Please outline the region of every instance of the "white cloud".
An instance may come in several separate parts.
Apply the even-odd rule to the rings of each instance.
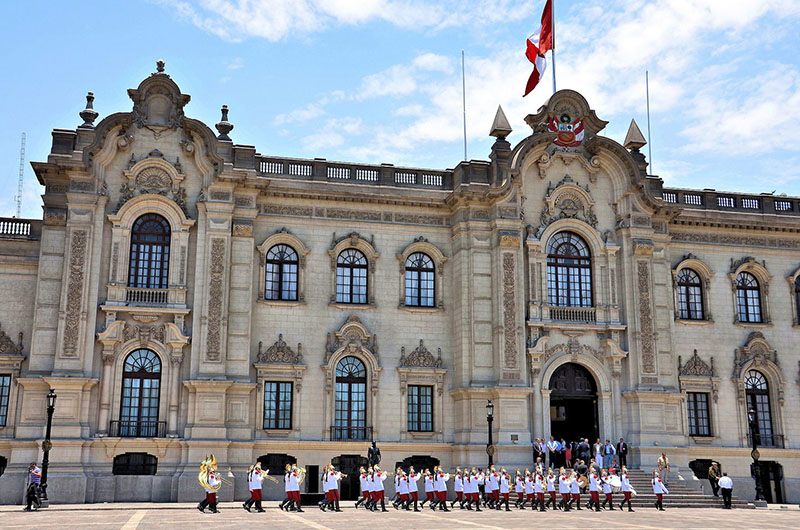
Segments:
[[[433,30],[469,24],[487,25],[503,21],[508,21],[530,16],[532,5],[540,3],[535,0],[484,0],[480,2],[464,2],[460,0],[361,0],[357,1],[351,0],[150,0],[171,8],[178,16],[187,20],[199,28],[228,41],[238,42],[250,37],[263,38],[272,41],[277,41],[294,35],[320,31],[337,24],[357,25],[379,20],[402,28]]]
[[[237,70],[245,67],[244,60],[240,57],[236,57],[227,64],[226,68],[229,70]]]
[[[274,120],[275,125],[287,125],[305,122],[321,116],[325,114],[324,103],[310,103],[304,107],[293,110],[287,113],[277,115]]]
[[[363,123],[361,118],[349,117],[339,118],[326,120],[322,127],[318,128],[315,132],[307,136],[302,139],[303,146],[310,151],[316,151],[342,146],[345,142],[345,134],[349,136],[356,136],[362,133],[363,127]]]

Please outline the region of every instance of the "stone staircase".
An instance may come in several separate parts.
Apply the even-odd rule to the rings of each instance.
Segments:
[[[671,493],[664,496],[664,508],[668,509],[672,507],[695,508],[721,508],[723,504],[722,497],[715,497],[710,493],[704,493],[686,485],[684,481],[680,480],[677,473],[672,472],[667,487]],[[643,508],[654,508],[656,497],[652,490],[651,473],[635,469],[628,469],[630,482],[638,494],[632,498],[632,509]],[[756,508],[753,504],[733,496],[732,501],[732,508]],[[622,499],[622,493],[618,493],[614,496],[617,506]],[[601,501],[603,497],[601,493]]]

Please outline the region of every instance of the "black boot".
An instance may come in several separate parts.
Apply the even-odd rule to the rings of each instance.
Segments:
[[[208,505],[209,504],[207,500],[204,499],[204,500],[199,503],[197,507],[197,508],[199,511],[204,513],[205,509]]]
[[[414,510],[415,512],[419,512],[420,511],[418,507],[418,501],[416,500],[414,500]]]
[[[354,507],[356,510],[359,506],[363,501],[363,497],[359,499],[358,499],[355,504]]]
[[[435,499],[430,503],[429,507],[430,507],[434,512],[439,501],[437,500],[439,499]]]
[[[423,507],[423,509],[425,504],[428,500],[427,498],[423,500],[420,503],[420,507]]]
[[[290,501],[287,499],[285,499],[279,504],[279,508],[283,511],[288,503]]]
[[[298,513],[302,513],[305,511],[301,509],[301,504],[300,502],[296,502],[296,504],[295,508]]]
[[[217,503],[215,502],[213,503],[209,503],[209,508],[211,513],[219,513],[219,510],[217,510]]]
[[[509,500],[507,498],[505,501],[505,511],[511,511],[510,508],[509,504]]]
[[[253,501],[252,499],[248,499],[242,504],[243,508],[247,511],[250,512],[250,506],[252,505]]]
[[[476,510],[476,512],[481,512],[484,510],[481,510],[480,502],[478,502],[475,504]]]
[[[628,511],[630,512],[634,512],[634,510],[632,508],[630,499],[627,500],[628,507]]]
[[[261,513],[265,512],[265,511],[262,506],[262,502],[261,500],[257,500],[256,502],[255,500],[256,512]]]
[[[581,504],[580,506],[580,501],[579,501],[575,504],[577,505],[576,508],[579,511],[583,510],[582,509]]]
[[[342,510],[340,508],[339,504],[339,500],[335,500],[335,511],[337,512],[341,512]]]
[[[658,501],[659,511],[665,511],[665,510],[663,506],[663,501]]]
[[[600,512],[601,510],[599,501],[594,501],[595,511]]]
[[[609,506],[610,511],[615,511],[613,500],[612,499],[609,503],[610,507]]]
[[[320,501],[319,506],[320,510],[324,512],[326,511],[326,508],[329,501],[326,499],[322,499],[324,500]]]
[[[381,499],[381,510],[382,512],[386,512],[388,511],[385,507],[385,503],[383,499]]]

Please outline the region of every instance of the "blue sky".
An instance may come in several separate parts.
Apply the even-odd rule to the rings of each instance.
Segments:
[[[4,73],[0,78],[0,113],[6,124],[0,129],[0,215],[14,215],[20,133],[27,132],[23,217],[41,218],[40,189],[28,161],[46,161],[53,128],[76,128],[87,90],[94,91],[100,117],[132,107],[126,91],[154,70],[154,60],[164,58],[168,72],[192,99],[185,112],[214,126],[222,103],[229,104],[234,142],[253,145],[263,154],[441,168],[453,167],[463,156],[462,136],[460,52],[466,52],[468,157],[486,160],[492,140],[487,135],[497,104],[502,104],[515,131],[509,139],[513,144],[530,133],[522,118],[537,109],[552,92],[550,76],[527,98],[520,97],[531,66],[524,57],[525,37],[537,26],[544,0],[435,1],[431,0],[258,0],[44,1],[0,2],[0,27],[6,43],[0,51]],[[610,122],[603,134],[621,141],[632,117],[646,131],[644,70],[650,70],[653,167],[667,185],[800,195],[800,156],[795,139],[800,135],[800,35],[800,0],[595,0],[556,0],[557,87],[579,90],[600,117]]]

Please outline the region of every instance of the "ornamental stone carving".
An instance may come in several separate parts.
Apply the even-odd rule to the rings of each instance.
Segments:
[[[339,330],[335,332],[327,334],[326,349],[326,363],[328,363],[332,355],[341,349],[346,348],[353,353],[364,351],[371,353],[377,361],[379,359],[377,335],[369,332],[366,327],[356,315],[352,315],[345,322]]]
[[[171,188],[173,184],[172,178],[163,169],[156,167],[147,167],[139,172],[134,179],[134,182],[137,187],[150,190],[158,190]]]
[[[279,334],[278,340],[264,352],[263,349],[263,343],[259,340],[257,358],[257,363],[272,364],[303,364],[302,344],[298,343],[296,352],[284,341],[281,334]]]
[[[133,325],[126,323],[122,334],[123,342],[134,340],[138,340],[141,346],[145,346],[150,340],[165,344],[165,326],[163,325],[155,327],[149,326],[143,326]]]
[[[515,368],[517,365],[517,339],[516,332],[517,328],[515,282],[516,274],[515,266],[516,262],[515,254],[510,253],[503,253],[503,302],[504,334],[504,362],[506,368]]]
[[[678,365],[679,375],[686,376],[693,376],[714,377],[714,364],[713,357],[711,358],[710,365],[703,361],[699,356],[695,348],[693,355],[689,358],[685,364],[681,364],[681,356],[678,357]]]
[[[225,240],[220,238],[213,238],[211,246],[210,275],[207,326],[206,356],[209,361],[220,361],[221,328],[222,324],[223,285],[225,250]]]
[[[800,249],[800,239],[789,239],[772,237],[740,236],[733,235],[712,233],[708,231],[700,232],[675,232],[671,231],[672,241],[711,243],[738,245],[750,247],[780,248],[791,249]],[[760,225],[759,229],[764,228]]]
[[[23,349],[23,333],[19,332],[19,343],[15,344],[11,338],[0,328],[0,355],[8,355],[13,356],[18,355],[22,355]]]
[[[65,311],[65,322],[63,340],[64,350],[62,354],[66,357],[76,357],[82,305],[83,292],[84,270],[88,232],[81,230],[72,232],[69,269],[67,285],[67,293]]]
[[[566,344],[559,344],[546,349],[543,356],[542,363],[545,363],[552,358],[564,355],[570,355],[573,361],[577,361],[582,356],[592,356],[602,364],[605,360],[602,352],[588,345],[580,344],[576,337],[569,337]]]
[[[583,187],[577,184],[568,174],[554,186],[550,183],[545,198],[545,206],[540,213],[540,224],[535,233],[535,237],[540,238],[548,226],[561,219],[568,218],[580,220],[588,224],[593,228],[597,229],[598,221],[593,207],[594,202],[590,195],[588,185]]]
[[[405,352],[405,347],[401,347],[401,357],[399,363],[399,367],[420,368],[442,368],[441,348],[438,348],[437,357],[434,357],[432,353],[424,346],[424,341],[421,339],[418,347],[407,356]]]
[[[253,222],[248,220],[238,220],[234,219],[232,226],[232,235],[238,237],[253,237]]]
[[[655,373],[654,330],[654,326],[651,307],[650,282],[650,270],[649,263],[645,261],[637,261],[637,285],[639,293],[639,300],[638,300],[640,324],[640,342],[642,362],[642,371],[645,373]]]
[[[772,349],[761,332],[751,332],[744,346],[735,350],[734,368],[732,378],[739,379],[745,365],[752,362],[751,367],[756,368],[762,367],[770,365],[779,370],[776,350]]]

